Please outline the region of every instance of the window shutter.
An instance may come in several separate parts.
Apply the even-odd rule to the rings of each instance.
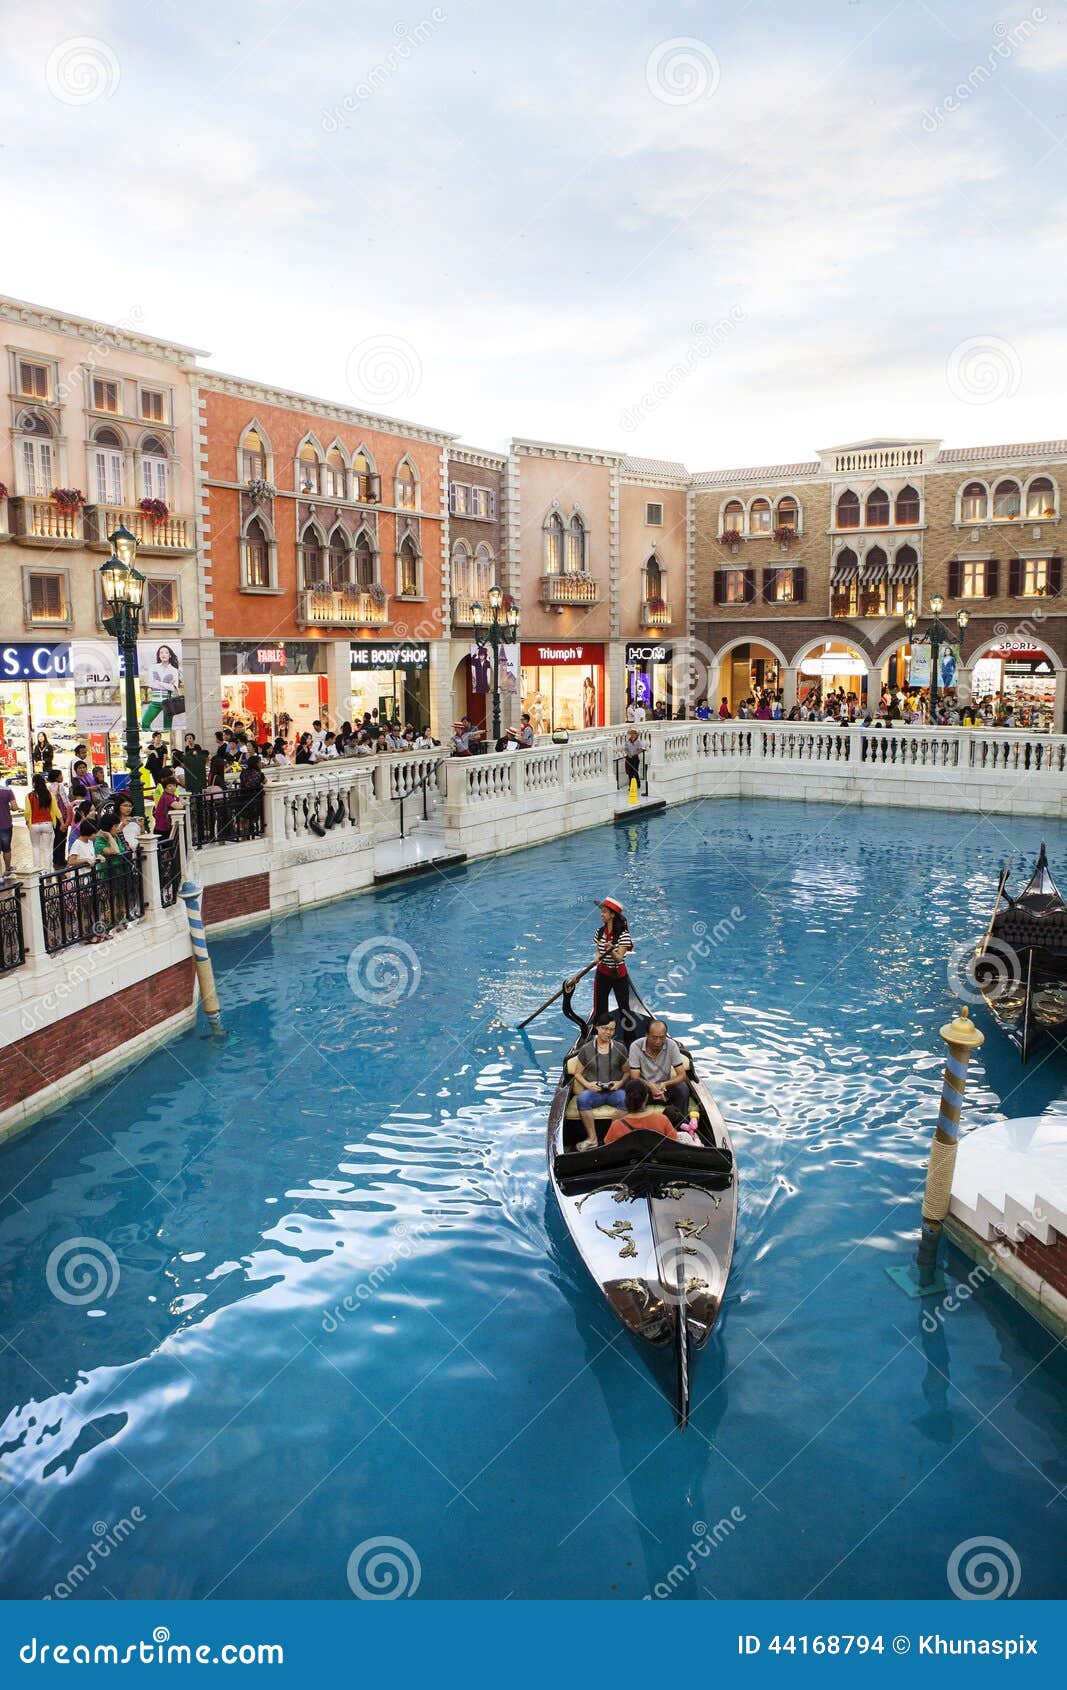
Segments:
[[[985,571],[985,598],[996,598],[999,593],[999,560],[991,559],[986,562]]]
[[[744,602],[749,603],[753,602],[755,598],[755,569],[749,568],[744,571]]]
[[[768,567],[763,569],[762,576],[763,601],[769,604],[775,602],[775,589],[776,569]]]
[[[794,589],[794,602],[804,602],[806,595],[806,567],[794,567],[793,573]]]
[[[1051,596],[1060,596],[1062,589],[1062,559],[1058,557],[1048,559],[1048,591]]]
[[[960,559],[953,559],[949,561],[948,582],[948,597],[955,599],[961,597],[961,577],[962,567]]]
[[[725,600],[725,571],[721,570],[715,570],[713,576],[713,596],[715,604],[722,604]]]
[[[1022,591],[1023,568],[1021,559],[1013,556],[1009,561],[1009,595],[1015,597],[1020,596]]]

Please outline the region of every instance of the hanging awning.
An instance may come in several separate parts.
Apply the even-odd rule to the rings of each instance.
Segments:
[[[855,557],[844,557],[839,555],[834,565],[831,581],[832,587],[840,587],[856,579],[858,565]]]
[[[881,558],[869,558],[864,560],[860,570],[860,582],[863,587],[870,587],[880,585],[886,578],[888,563],[883,553]]]
[[[889,581],[895,584],[913,583],[917,581],[918,571],[918,560],[914,558],[902,558],[898,555],[890,564],[889,575]]]

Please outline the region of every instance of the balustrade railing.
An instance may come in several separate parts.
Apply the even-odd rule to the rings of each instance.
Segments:
[[[191,843],[197,848],[216,843],[237,843],[260,837],[264,830],[263,795],[249,795],[236,788],[223,790],[210,789],[189,795],[187,802]]]

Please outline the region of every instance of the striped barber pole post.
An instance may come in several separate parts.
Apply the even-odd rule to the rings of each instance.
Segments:
[[[937,1273],[937,1259],[943,1223],[949,1209],[968,1065],[971,1054],[983,1044],[984,1036],[970,1021],[967,1007],[962,1007],[959,1017],[939,1030],[947,1050],[939,1114],[930,1153],[922,1210],[922,1229],[916,1260],[920,1288],[933,1288]]]
[[[225,1035],[202,915],[202,886],[190,878],[183,881],[179,887],[179,896],[185,904],[202,1005],[213,1035]]]

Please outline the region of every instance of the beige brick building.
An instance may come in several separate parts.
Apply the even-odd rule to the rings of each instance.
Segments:
[[[942,595],[942,623],[956,631],[956,611],[966,612],[958,681],[961,696],[1004,692],[1022,718],[1063,730],[1067,655],[1067,603],[1063,596],[1060,498],[1067,474],[1067,440],[944,450],[936,439],[866,441],[822,450],[809,462],[698,474],[690,480],[694,537],[694,636],[713,701],[725,694],[734,708],[757,684],[781,688],[787,709],[814,684],[845,685],[873,702],[884,683],[905,684],[911,648],[904,614],[916,610],[920,632],[930,623],[932,599]]]

